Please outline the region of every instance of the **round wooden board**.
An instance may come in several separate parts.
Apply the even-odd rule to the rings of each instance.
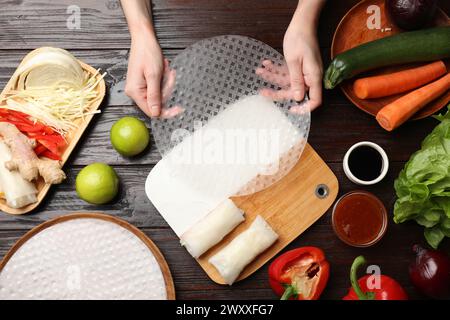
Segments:
[[[32,229],[19,239],[10,249],[6,254],[0,263],[0,273],[11,258],[21,246],[34,236],[45,229],[54,225],[67,221],[77,219],[83,219],[87,218],[92,219],[99,219],[116,224],[126,229],[131,232],[136,236],[149,248],[159,265],[165,282],[167,295],[167,300],[175,300],[175,290],[173,281],[169,267],[164,257],[158,248],[142,231],[125,221],[115,217],[106,214],[96,213],[73,213],[52,219],[41,224]]]
[[[331,57],[332,59],[338,54],[364,43],[392,35],[402,32],[403,31],[389,21],[388,15],[385,9],[384,0],[363,0],[352,8],[341,20],[334,34],[331,50]],[[342,83],[340,87],[349,100],[359,108],[368,113],[375,116],[381,108],[405,94],[405,93],[382,98],[363,100],[358,98],[353,91],[353,78]],[[411,120],[421,119],[432,115],[446,105],[450,99],[450,89],[443,96],[432,102],[415,115]],[[377,6],[381,9],[381,29],[369,29],[367,26],[367,19],[374,13],[368,13],[368,7],[372,5]],[[361,74],[359,77],[390,73],[419,65],[409,64],[384,68]],[[443,11],[439,9],[436,14],[435,19],[431,26],[441,26],[450,25],[450,19]],[[450,71],[450,60],[446,60],[446,65]]]

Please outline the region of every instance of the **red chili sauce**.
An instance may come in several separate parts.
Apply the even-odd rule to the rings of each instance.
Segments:
[[[339,238],[350,245],[357,246],[368,246],[373,244],[382,237],[386,228],[387,220],[387,216],[385,207],[379,199],[370,193],[362,191],[356,191],[344,195],[336,204],[334,208],[332,221],[334,229]]]

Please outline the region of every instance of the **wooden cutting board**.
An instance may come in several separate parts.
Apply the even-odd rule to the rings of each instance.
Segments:
[[[245,212],[246,220],[230,233],[217,245],[196,260],[213,281],[220,284],[226,284],[213,265],[208,262],[209,258],[224,247],[239,234],[250,226],[256,216],[261,215],[271,226],[279,236],[277,242],[259,256],[244,269],[237,281],[244,279],[256,271],[302,233],[316,221],[330,208],[337,196],[339,187],[337,178],[331,170],[310,145],[306,144],[301,158],[292,170],[278,182],[268,188],[254,194],[232,198],[235,204]]]

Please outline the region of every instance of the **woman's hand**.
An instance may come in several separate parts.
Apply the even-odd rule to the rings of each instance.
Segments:
[[[133,99],[140,109],[146,114],[151,117],[172,117],[181,112],[182,108],[178,106],[167,108],[161,108],[170,96],[175,83],[175,70],[170,70],[168,60],[163,58],[162,52],[157,40],[152,24],[150,1],[146,0],[122,0],[121,2],[128,24],[131,36],[131,42],[125,91],[128,96]]]
[[[257,69],[255,72],[268,82],[280,86],[281,90],[262,89],[260,93],[275,100],[295,100],[299,102],[303,100],[305,96],[305,92],[309,91],[309,99],[307,105],[311,111],[318,107],[322,102],[322,82],[323,68],[320,51],[316,34],[318,19],[325,0],[301,0],[299,3],[284,37],[283,48],[286,61],[286,65],[276,65],[267,60],[263,61],[263,67]]]
[[[303,31],[295,25],[291,25],[286,32],[283,45],[285,58],[289,72],[290,82],[290,89],[294,100],[299,101],[303,101],[306,91],[309,91],[309,99],[308,104],[311,111],[321,105],[322,101],[322,85],[323,67],[317,38],[315,32]]]
[[[129,97],[133,99],[140,109],[146,114],[151,117],[156,117],[160,115],[162,102],[161,91],[161,83],[164,71],[164,59],[159,45],[156,40],[153,40],[151,36],[145,33],[141,33],[132,38],[129,58],[125,92]]]

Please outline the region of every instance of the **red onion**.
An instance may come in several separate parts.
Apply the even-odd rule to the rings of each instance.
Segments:
[[[406,30],[413,30],[421,28],[428,23],[432,21],[437,9],[437,4],[438,0],[385,0],[387,10],[391,19],[399,27]]]
[[[448,296],[450,292],[450,260],[449,256],[441,251],[423,248],[418,245],[413,245],[413,251],[415,252],[416,256],[415,260],[411,263],[409,270],[410,278],[415,287],[421,292],[426,295],[433,298],[442,298]]]

